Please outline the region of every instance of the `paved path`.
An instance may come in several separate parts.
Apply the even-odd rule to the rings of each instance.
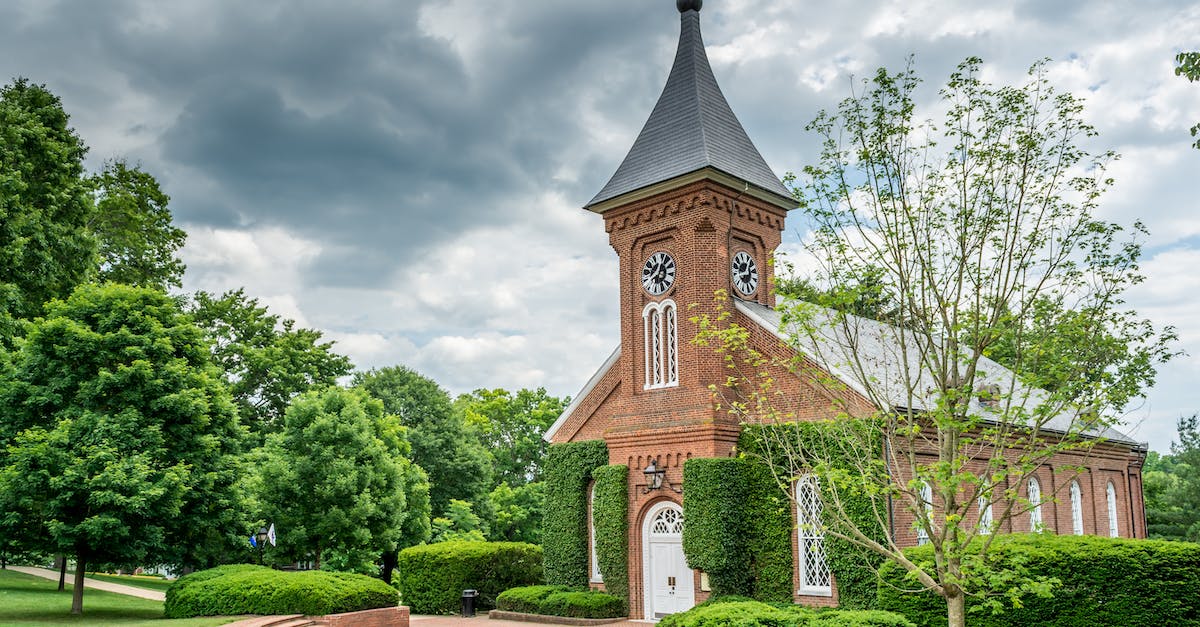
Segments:
[[[555,627],[549,624],[495,619],[489,619],[484,612],[473,618],[464,618],[456,616],[438,616],[416,615],[411,616],[410,623],[413,627],[529,627],[533,625],[540,625],[544,627]],[[646,624],[632,621],[605,624],[605,627],[646,627]]]
[[[164,592],[93,579],[85,576],[85,589],[95,589],[157,601],[164,601],[166,596]],[[9,569],[15,571],[56,581],[59,577],[59,571],[34,567],[28,567],[10,566]],[[73,577],[68,573],[68,583],[73,582]]]

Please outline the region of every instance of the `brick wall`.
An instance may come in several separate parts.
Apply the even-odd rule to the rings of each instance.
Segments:
[[[319,620],[323,623],[332,627],[409,627],[409,608],[404,606],[393,608],[384,608],[323,616]]]

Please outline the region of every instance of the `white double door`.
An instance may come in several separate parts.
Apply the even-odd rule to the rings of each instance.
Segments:
[[[682,511],[675,505],[669,504],[650,512],[644,534],[646,540],[644,557],[645,561],[643,573],[646,578],[646,617],[655,619],[690,609],[695,603],[693,571],[687,566],[682,547]]]

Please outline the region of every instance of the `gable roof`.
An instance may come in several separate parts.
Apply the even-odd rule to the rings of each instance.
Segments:
[[[811,324],[811,332],[789,332],[779,311],[756,302],[734,299],[736,309],[820,366],[841,382],[873,403],[891,408],[926,412],[937,405],[936,387],[932,374],[922,364],[915,337],[892,325],[852,315],[837,317],[831,312],[818,312]],[[1048,398],[1046,392],[1022,384],[1014,372],[986,357],[981,357],[977,369],[977,378],[985,384],[993,383],[1010,392],[1011,402],[1034,407]],[[1049,419],[1042,428],[1047,431],[1065,433],[1077,428],[1078,412],[1065,411]],[[1131,446],[1140,446],[1131,437],[1114,429],[1105,428],[1087,435]],[[976,397],[971,397],[970,411],[986,415],[987,410]]]
[[[542,437],[544,441],[551,442],[553,437],[577,408],[618,360],[620,353],[620,344],[610,355],[563,411],[557,419],[546,431]]]
[[[610,180],[584,208],[591,209],[604,202],[643,188],[708,168],[730,175],[739,182],[754,186],[776,204],[794,208],[796,204],[790,193],[766,163],[733,112],[718,86],[707,58],[700,30],[698,10],[688,9],[681,13],[681,33],[675,60],[662,94],[631,149]]]

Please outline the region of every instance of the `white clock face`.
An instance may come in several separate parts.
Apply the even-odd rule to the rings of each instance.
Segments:
[[[668,254],[664,252],[656,252],[645,263],[642,270],[642,283],[645,290],[655,296],[660,295],[667,291],[673,283],[676,273],[676,265],[674,259]]]
[[[755,261],[747,252],[741,251],[734,256],[731,266],[732,278],[734,285],[738,291],[745,295],[750,295],[754,293],[757,288],[758,282],[758,273]]]

